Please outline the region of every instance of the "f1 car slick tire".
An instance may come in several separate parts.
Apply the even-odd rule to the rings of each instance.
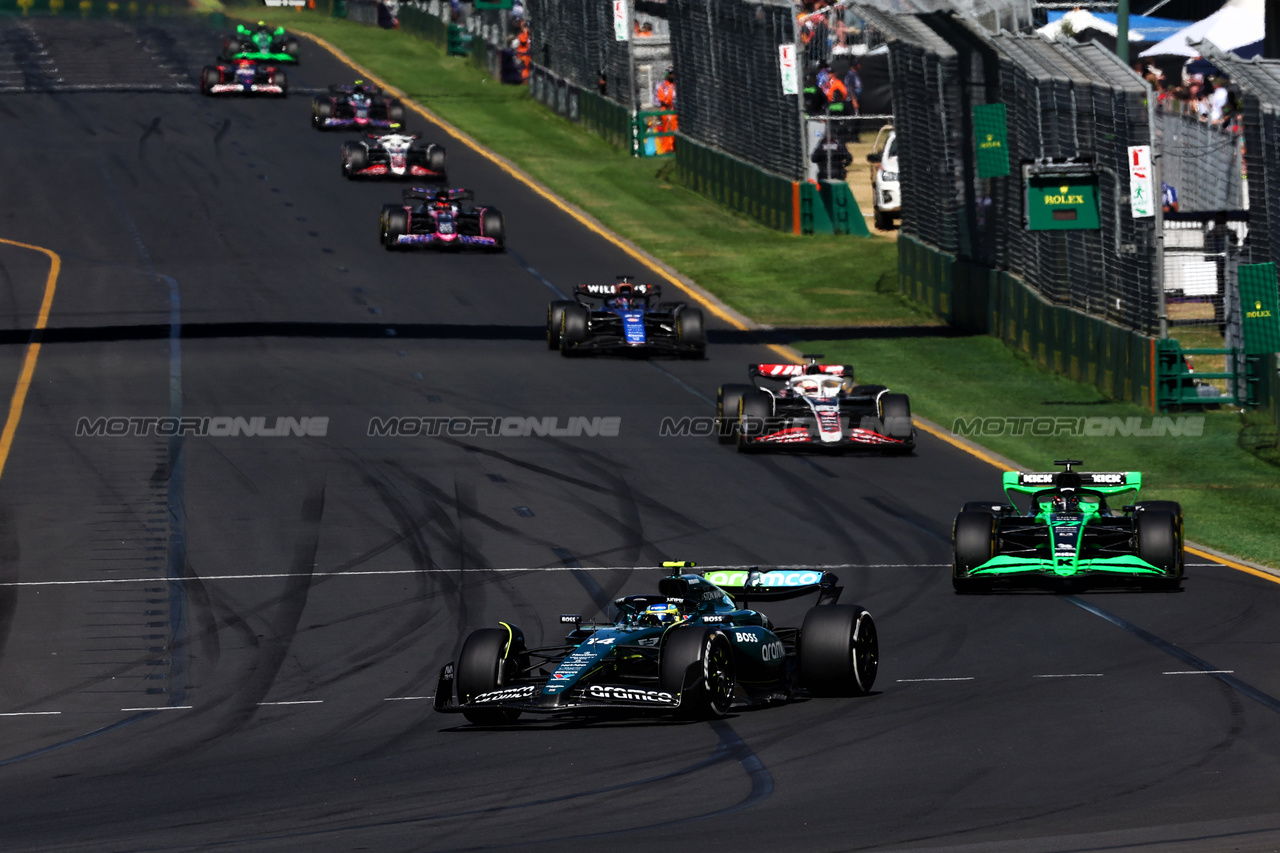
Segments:
[[[389,100],[387,103],[387,109],[388,121],[396,123],[403,123],[404,119],[404,108],[401,102],[397,100]]]
[[[227,59],[233,58],[235,54],[239,52],[243,49],[241,43],[237,38],[231,37],[225,37],[222,42],[222,49],[221,54],[222,58]]]
[[[205,95],[211,95],[213,86],[221,83],[221,74],[217,68],[207,66],[203,68],[201,78],[201,92]]]
[[[990,512],[963,511],[956,516],[953,532],[954,564],[953,569],[953,587],[958,594],[969,594],[989,591],[991,587],[990,579],[967,577],[970,571],[995,556],[995,518]]]
[[[1179,520],[1173,513],[1159,510],[1146,509],[1135,514],[1134,521],[1136,549],[1139,558],[1165,571],[1167,575],[1155,581],[1158,587],[1166,589],[1177,589],[1181,585],[1183,570],[1183,556]]]
[[[906,394],[885,394],[880,397],[881,413],[881,419],[885,427],[885,434],[901,441],[910,442],[913,438],[913,430],[909,398]]]
[[[668,630],[661,653],[659,679],[662,691],[681,698],[679,714],[683,718],[703,720],[722,717],[729,711],[736,683],[733,653],[728,639],[718,629],[690,626]]]
[[[523,649],[523,638],[518,629],[512,629],[513,640],[506,629],[486,628],[472,632],[463,645],[456,670],[456,687],[460,703],[466,704],[475,696],[501,688],[519,666],[519,656]],[[475,725],[499,725],[512,722],[519,718],[521,711],[503,708],[464,709],[464,717]],[[515,648],[507,650],[509,640]]]
[[[562,317],[566,307],[577,304],[573,301],[557,300],[548,304],[547,327],[547,343],[549,349],[556,350],[560,348],[560,336],[562,324]]]
[[[799,666],[802,685],[816,695],[843,695],[868,693],[874,683],[878,668],[878,638],[874,621],[865,609],[852,605],[822,605],[809,610],[802,624],[799,640]]]
[[[494,251],[502,251],[505,243],[505,220],[501,212],[495,208],[483,207],[479,212],[480,235],[494,238],[496,242]]]
[[[394,251],[397,247],[396,241],[397,237],[408,233],[408,215],[403,206],[395,205],[385,205],[382,214],[382,240],[387,251]]]
[[[287,97],[288,93],[288,78],[285,72],[277,69],[271,73],[270,78],[273,84],[279,86],[281,90],[278,96],[282,98]]]
[[[717,390],[716,415],[716,427],[717,439],[720,444],[733,444],[737,435],[738,419],[737,414],[740,400],[742,396],[755,390],[754,386],[742,384],[724,384]]]
[[[343,174],[349,179],[355,179],[360,171],[367,167],[369,163],[369,152],[366,146],[358,142],[347,142],[342,145],[343,163]]]
[[[561,318],[559,347],[562,355],[567,356],[573,354],[574,347],[586,341],[589,334],[589,327],[590,313],[587,307],[578,303],[572,303],[565,306]]]
[[[1139,513],[1151,511],[1161,511],[1171,513],[1178,521],[1180,528],[1182,520],[1182,510],[1179,502],[1173,501],[1168,501],[1157,500],[1153,501],[1141,501],[1136,503],[1134,507],[1134,512]]]
[[[677,343],[683,347],[691,347],[681,352],[681,357],[687,359],[697,359],[704,358],[707,341],[703,314],[699,309],[686,308],[679,311],[675,318]]]
[[[439,172],[442,176],[446,170],[446,150],[443,146],[432,144],[425,149],[424,157],[427,168],[434,172]]]
[[[312,123],[315,128],[321,130],[325,129],[324,121],[333,117],[333,105],[331,101],[326,98],[317,97],[313,99],[312,108]]]
[[[288,38],[283,43],[281,52],[290,57],[294,63],[298,63],[299,44],[296,38]]]
[[[773,397],[766,392],[753,388],[748,392],[744,392],[738,400],[737,433],[737,445],[739,452],[748,452],[754,449],[751,437],[758,437],[774,415]]]

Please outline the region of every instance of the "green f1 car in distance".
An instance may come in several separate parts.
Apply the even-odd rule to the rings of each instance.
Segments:
[[[878,668],[878,639],[872,615],[859,606],[835,604],[841,592],[835,576],[819,570],[685,572],[692,563],[668,562],[674,573],[659,580],[657,595],[630,595],[613,601],[619,615],[612,622],[583,624],[577,614],[560,616],[570,630],[561,643],[527,648],[521,630],[508,623],[471,632],[463,645],[457,662],[443,666],[434,697],[435,711],[462,714],[474,725],[501,725],[513,722],[523,713],[554,715],[665,715],[704,720],[725,715],[731,708],[779,703],[804,695],[861,695],[870,691]],[[749,608],[747,604],[796,598],[817,592],[818,604],[808,610],[800,627],[775,627],[763,613]]]
[[[258,21],[255,27],[249,27],[242,24],[237,25],[236,32],[224,38],[222,45],[222,57],[227,60],[246,59],[275,62],[281,64],[297,64],[299,46],[296,38],[288,34],[283,27],[270,28],[264,21]]]
[[[958,593],[988,592],[997,586],[1061,585],[1066,580],[1092,585],[1135,586],[1167,590],[1180,589],[1183,573],[1183,530],[1180,504],[1170,501],[1145,501],[1123,506],[1118,513],[1108,506],[1108,498],[1142,488],[1140,472],[1079,472],[1072,467],[1084,464],[1076,460],[1057,460],[1063,471],[1025,473],[1005,471],[1002,482],[1009,504],[968,502],[957,516],[953,530],[954,555],[953,586]],[[1013,500],[1015,495],[1030,496],[1030,510],[1024,515]]]

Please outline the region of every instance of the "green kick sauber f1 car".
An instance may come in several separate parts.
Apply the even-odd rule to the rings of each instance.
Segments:
[[[283,27],[270,28],[265,22],[259,21],[253,29],[242,24],[237,25],[236,32],[223,38],[222,55],[225,60],[247,59],[284,64],[296,64],[298,60],[299,45],[296,38],[288,34]]]
[[[952,584],[958,593],[985,593],[999,586],[1061,586],[1065,582],[1093,586],[1132,586],[1168,590],[1180,589],[1183,573],[1183,528],[1180,504],[1170,501],[1146,501],[1125,505],[1117,513],[1108,506],[1108,498],[1142,488],[1140,472],[1079,472],[1072,467],[1084,464],[1076,460],[1057,460],[1063,471],[1026,473],[1005,471],[1002,482],[1009,504],[968,502],[957,516],[953,530],[954,558]],[[1030,496],[1030,510],[1024,515],[1013,500],[1015,495]]]

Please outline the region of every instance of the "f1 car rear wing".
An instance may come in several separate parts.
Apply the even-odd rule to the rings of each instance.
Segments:
[[[621,282],[612,284],[579,284],[574,286],[574,294],[600,298],[606,298],[624,295],[634,296],[661,297],[661,289],[659,285]]]
[[[1071,487],[1088,489],[1105,495],[1140,490],[1142,476],[1140,472],[1078,472],[1074,471],[1058,472],[1029,472],[1005,471],[1003,475],[1003,487],[1007,495],[1022,494],[1028,495],[1048,489],[1064,486],[1067,481],[1061,478],[1067,477],[1078,478],[1078,482],[1071,480]]]
[[[816,569],[777,569],[771,570],[748,569],[744,570],[716,570],[702,573],[705,579],[729,595],[737,606],[745,609],[748,600],[767,601],[778,601],[802,597],[816,592],[820,595],[818,605],[835,604],[843,590],[834,574]]]
[[[843,377],[854,377],[854,369],[852,365],[842,364],[819,364],[758,363],[749,366],[749,376],[770,379],[782,380],[815,372],[827,375]]]
[[[468,200],[474,200],[474,191],[467,189],[459,188],[433,189],[421,187],[402,190],[402,199],[406,202],[418,200],[425,201],[445,200],[449,201]]]

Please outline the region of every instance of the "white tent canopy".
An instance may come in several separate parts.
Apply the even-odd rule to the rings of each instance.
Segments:
[[[1142,52],[1141,57],[1176,55],[1190,57],[1198,55],[1186,42],[1206,39],[1225,50],[1229,51],[1260,42],[1264,35],[1264,0],[1229,0],[1221,9],[1204,19],[1193,24]]]

